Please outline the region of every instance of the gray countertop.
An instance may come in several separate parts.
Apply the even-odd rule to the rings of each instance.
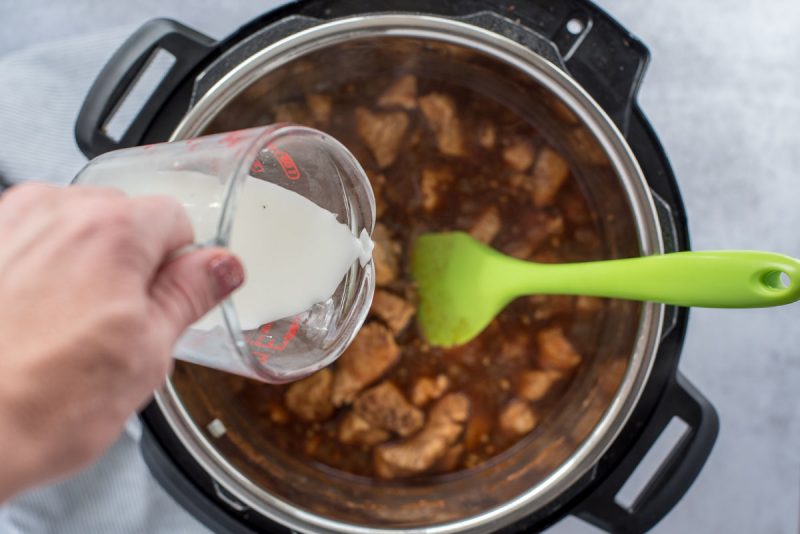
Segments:
[[[795,0],[722,0],[699,2],[691,0],[604,0],[599,3],[649,46],[653,57],[639,100],[669,154],[687,205],[694,249],[747,248],[772,250],[800,257],[800,179],[800,31],[800,4]],[[800,304],[785,308],[741,311],[693,310],[681,364],[682,371],[715,404],[721,419],[720,437],[709,461],[691,490],[654,532],[736,532],[791,533],[800,531]],[[278,2],[159,0],[124,2],[93,0],[6,2],[0,3],[0,58],[43,43],[122,25],[133,26],[156,16],[172,17],[218,38]],[[592,528],[572,517],[553,527],[552,532],[593,532]]]

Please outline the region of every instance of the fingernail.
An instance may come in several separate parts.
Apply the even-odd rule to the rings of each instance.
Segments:
[[[211,274],[214,282],[216,297],[221,299],[227,296],[243,284],[245,277],[244,269],[240,261],[235,256],[228,254],[222,254],[213,258],[209,264]]]

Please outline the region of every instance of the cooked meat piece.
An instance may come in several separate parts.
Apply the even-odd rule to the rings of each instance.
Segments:
[[[404,437],[409,436],[421,428],[424,422],[424,413],[408,402],[401,391],[391,381],[386,381],[363,392],[354,403],[354,411],[371,425],[377,427],[392,431]]]
[[[603,307],[603,302],[600,298],[584,296],[579,296],[576,300],[576,310],[583,312],[593,312],[601,310]]]
[[[280,104],[274,107],[275,115],[274,122],[278,123],[289,122],[309,126],[313,126],[314,122],[311,114],[305,106],[297,102],[289,102],[287,103]]]
[[[496,141],[496,131],[495,126],[491,123],[488,122],[481,125],[479,133],[478,141],[480,145],[484,148],[488,149],[492,149],[495,145]]]
[[[501,229],[501,221],[497,206],[493,205],[486,209],[481,213],[473,224],[469,231],[470,235],[483,243],[488,244],[494,239]]]
[[[500,251],[515,258],[525,260],[529,260],[534,249],[533,245],[526,239],[522,239],[509,242],[500,247]]]
[[[464,452],[465,448],[463,444],[457,443],[447,450],[442,458],[437,464],[437,471],[443,472],[447,472],[455,470],[459,463]]]
[[[371,151],[379,167],[383,169],[393,164],[397,158],[401,144],[409,124],[409,119],[406,113],[401,111],[395,112],[375,113],[360,106],[356,111],[357,130],[358,134]]]
[[[560,213],[554,210],[538,210],[525,217],[522,222],[525,232],[525,236],[535,251],[545,243],[555,237],[563,236],[564,230],[564,221]],[[528,258],[532,260],[532,256]]]
[[[390,330],[378,323],[369,323],[364,326],[358,334],[353,342],[336,363],[336,370],[333,381],[332,401],[335,406],[351,403],[355,397],[360,391],[374,382],[396,363],[400,355],[400,351]]]
[[[456,106],[454,101],[450,96],[439,93],[431,93],[419,98],[419,106],[422,111],[435,135],[439,149],[444,155],[455,156],[461,156],[465,153],[460,121],[456,113]]]
[[[528,433],[537,425],[538,421],[536,416],[528,403],[520,399],[512,399],[504,408],[501,412],[499,418],[499,426],[505,432],[512,435],[522,435]]]
[[[419,378],[412,388],[411,397],[413,404],[417,406],[424,406],[433,400],[438,399],[447,389],[449,385],[449,379],[445,374],[439,374],[435,378],[429,377],[423,377]]]
[[[321,444],[322,440],[320,435],[315,433],[315,434],[308,436],[303,444],[303,449],[305,454],[312,457],[317,453]]]
[[[469,413],[470,402],[467,396],[461,393],[451,393],[437,401],[431,410],[426,424],[417,435],[404,441],[380,445],[374,450],[374,466],[376,474],[383,478],[397,478],[421,473],[429,469],[446,454],[449,447],[454,444],[462,432]]]
[[[562,199],[560,199],[560,206],[564,215],[567,220],[576,226],[585,225],[592,221],[592,213],[580,196],[576,195],[564,195]]]
[[[609,159],[600,144],[593,138],[591,133],[586,128],[578,127],[571,132],[570,137],[577,154],[584,160],[594,165],[600,166],[609,164]]]
[[[409,110],[417,107],[416,97],[417,95],[417,80],[415,76],[411,75],[405,75],[398,79],[388,87],[380,97],[378,101],[378,105],[385,108],[394,107],[399,107]]]
[[[546,320],[558,315],[563,315],[573,311],[574,297],[563,295],[534,295],[527,298],[534,307],[533,319],[541,321]],[[537,261],[544,263],[540,257]]]
[[[268,409],[269,416],[271,421],[277,424],[287,424],[290,420],[290,415],[284,407],[279,404],[269,404]]]
[[[385,175],[367,172],[371,187],[372,187],[376,205],[376,217],[380,218],[386,210],[386,203],[384,197],[384,190],[386,182]]]
[[[332,415],[334,407],[331,401],[331,388],[333,380],[333,372],[327,368],[292,384],[288,389],[285,395],[285,403],[288,409],[300,418],[306,421],[323,421]]]
[[[567,125],[573,125],[578,124],[578,118],[571,109],[566,106],[560,98],[553,97],[551,100],[551,108],[557,117]]]
[[[628,358],[624,357],[617,357],[604,365],[599,377],[598,385],[604,393],[611,395],[616,392],[625,375],[629,364]]]
[[[405,328],[416,311],[413,305],[401,298],[387,291],[378,289],[375,292],[370,311],[371,314],[377,317],[387,324],[394,334],[397,334]]]
[[[372,254],[372,258],[375,265],[376,275],[376,285],[382,286],[390,283],[396,279],[398,275],[398,268],[400,251],[400,244],[391,239],[389,232],[384,225],[377,223],[371,237],[375,245]]]
[[[503,149],[502,155],[504,160],[514,169],[519,172],[523,172],[529,169],[533,163],[535,158],[535,150],[531,143],[525,140],[516,140]]]
[[[560,371],[550,370],[529,370],[522,373],[519,378],[518,387],[518,393],[520,397],[530,401],[538,401],[545,397],[553,385],[564,376]]]
[[[505,361],[509,361],[520,360],[529,357],[531,353],[530,342],[530,338],[527,332],[521,331],[517,331],[503,340],[500,346],[499,357]]]
[[[365,446],[373,446],[388,440],[390,436],[389,432],[379,428],[375,428],[368,422],[354,412],[350,410],[342,420],[338,429],[338,440],[345,444],[355,444]]]
[[[570,170],[566,160],[559,154],[549,147],[544,147],[541,151],[534,166],[532,181],[532,196],[533,202],[536,207],[543,207],[552,204],[559,191],[569,176]]]
[[[601,239],[595,230],[587,227],[581,227],[574,230],[573,235],[574,241],[578,244],[583,245],[588,250],[598,250],[601,246]]]
[[[317,124],[323,127],[327,126],[330,120],[332,108],[332,98],[330,95],[320,94],[306,94],[306,102],[311,113]]]
[[[432,168],[424,168],[421,172],[421,177],[420,188],[422,199],[422,205],[426,212],[433,212],[439,204],[440,198],[440,194],[446,186],[453,182],[454,178],[449,168],[443,167],[436,167]]]
[[[484,406],[474,406],[466,427],[463,440],[467,450],[474,451],[490,440],[492,427],[491,414],[489,410]]]
[[[563,330],[559,327],[554,327],[539,331],[537,338],[539,352],[538,361],[542,368],[563,371],[570,371],[579,365],[582,359],[568,339],[564,335]]]

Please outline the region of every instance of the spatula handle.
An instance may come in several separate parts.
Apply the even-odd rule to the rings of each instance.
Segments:
[[[525,264],[530,268],[525,276],[520,269],[514,269],[514,276],[527,278],[524,282],[519,278],[521,293],[569,294],[651,301],[682,306],[726,308],[751,308],[783,305],[800,300],[800,261],[780,254],[750,251],[716,251],[712,252],[683,252],[627,259],[557,265]]]

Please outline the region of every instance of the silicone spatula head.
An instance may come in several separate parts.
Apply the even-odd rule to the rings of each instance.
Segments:
[[[479,334],[508,303],[505,292],[495,284],[494,274],[496,266],[492,265],[502,255],[462,232],[424,234],[416,240],[411,259],[411,273],[416,283],[420,301],[417,318],[424,337],[433,345],[447,347],[467,342]]]

